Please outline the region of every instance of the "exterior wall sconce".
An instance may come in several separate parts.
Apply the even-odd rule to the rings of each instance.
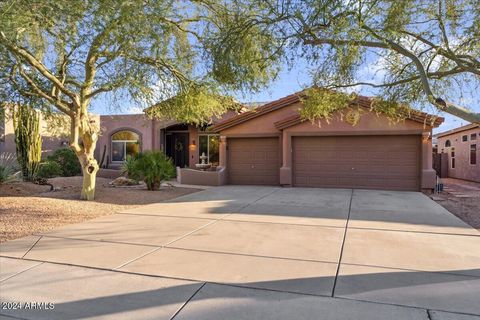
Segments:
[[[195,149],[196,147],[196,143],[195,139],[193,139],[191,144],[189,146],[190,149]]]

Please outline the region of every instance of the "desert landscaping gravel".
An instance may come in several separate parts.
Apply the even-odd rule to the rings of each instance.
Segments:
[[[79,198],[82,181],[81,177],[50,178],[49,181],[56,190],[50,191],[50,186],[41,185],[25,182],[13,182],[0,185],[0,243],[9,240],[40,232],[45,232],[66,224],[81,222],[98,217],[111,214],[124,209],[136,207],[145,204],[154,203],[199,191],[199,189],[175,187],[163,187],[158,191],[150,191],[136,187],[113,187],[109,186],[110,179],[97,178],[96,201],[81,201]]]

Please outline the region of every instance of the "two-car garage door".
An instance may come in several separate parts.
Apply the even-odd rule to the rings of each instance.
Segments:
[[[324,187],[404,190],[419,191],[420,136],[411,135],[403,135],[401,136],[340,136],[318,137],[294,137],[292,141],[293,145],[293,185],[301,187]]]
[[[402,135],[400,136],[302,136],[292,138],[292,156],[293,166],[292,181],[294,186],[305,187],[363,188],[370,189],[405,190],[418,191],[420,186],[420,160],[421,140],[419,135]],[[280,151],[279,138],[233,138],[228,140],[228,175],[230,184],[265,185],[279,185]]]

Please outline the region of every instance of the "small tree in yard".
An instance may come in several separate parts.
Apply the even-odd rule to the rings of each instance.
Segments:
[[[106,0],[72,0],[66,1],[37,0],[7,0],[0,3],[0,100],[18,102],[28,99],[37,101],[46,110],[65,113],[70,119],[70,146],[78,158],[82,167],[83,177],[82,199],[94,200],[96,174],[99,168],[94,155],[99,132],[99,124],[88,114],[91,103],[106,94],[115,106],[128,100],[148,106],[175,95],[187,102],[193,101],[196,105],[165,103],[156,111],[155,116],[167,115],[176,119],[200,123],[224,112],[229,106],[225,103],[217,103],[220,89],[258,88],[270,71],[252,52],[262,52],[254,42],[245,43],[242,56],[229,61],[229,65],[237,64],[242,72],[220,76],[216,69],[217,63],[211,45],[209,33],[221,33],[219,20],[229,11],[220,0],[190,1],[132,0],[128,1]]]

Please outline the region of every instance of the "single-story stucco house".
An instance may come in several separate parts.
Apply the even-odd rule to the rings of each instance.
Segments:
[[[445,155],[442,159],[446,159],[446,167],[447,177],[455,178],[473,181],[480,182],[480,124],[469,124],[448,131],[436,134],[437,142],[437,153]]]
[[[432,128],[440,125],[444,119],[421,112],[412,112],[405,121],[393,122],[383,115],[370,112],[371,99],[359,96],[349,107],[352,112],[361,113],[360,121],[353,126],[344,115],[334,114],[330,120],[321,120],[315,123],[303,121],[298,110],[303,107],[300,92],[265,104],[252,110],[230,111],[219,119],[214,119],[211,126],[202,128],[172,121],[150,120],[144,114],[100,116],[101,137],[98,142],[96,156],[99,161],[103,158],[103,167],[118,168],[129,154],[152,149],[165,151],[177,167],[177,179],[185,184],[221,185],[226,184],[265,185],[312,187],[357,188],[417,191],[434,189],[436,181],[436,173],[432,168]],[[195,165],[200,162],[199,156],[204,153],[212,168],[206,171],[196,170]]]

